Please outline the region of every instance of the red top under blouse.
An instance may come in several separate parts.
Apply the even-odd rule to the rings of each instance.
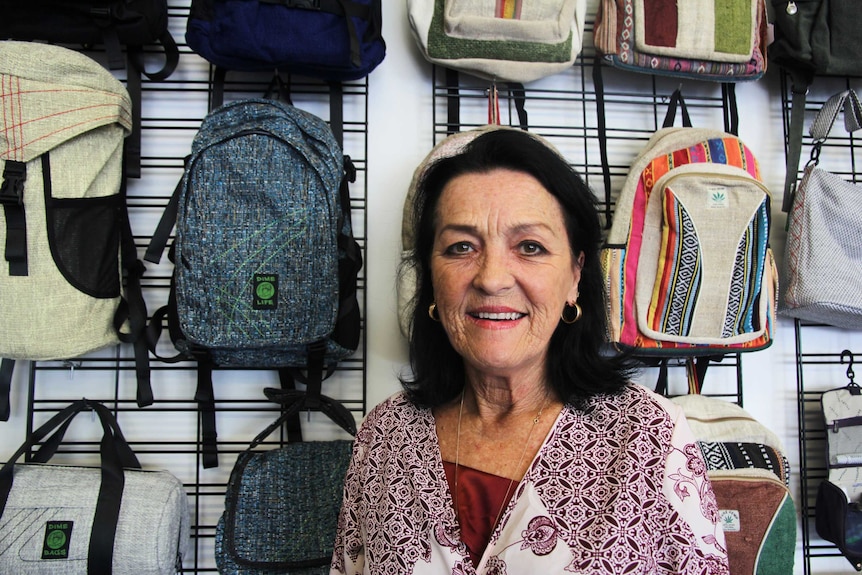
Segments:
[[[510,479],[494,475],[461,465],[458,466],[458,478],[457,495],[455,489],[455,463],[443,461],[444,468],[451,493],[456,504],[456,513],[460,524],[462,541],[467,545],[473,564],[477,566],[489,541],[497,519],[501,514],[501,509],[508,504],[515,490],[516,486]]]

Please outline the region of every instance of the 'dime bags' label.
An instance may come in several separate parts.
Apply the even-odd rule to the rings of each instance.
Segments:
[[[41,558],[44,559],[66,559],[69,555],[69,548],[73,523],[72,521],[48,521],[46,524],[45,535]]]

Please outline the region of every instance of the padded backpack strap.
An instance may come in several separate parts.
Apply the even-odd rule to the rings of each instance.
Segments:
[[[343,86],[341,82],[329,82],[330,102],[330,118],[329,125],[337,142],[340,149],[344,150],[344,140]]]
[[[124,292],[114,318],[114,327],[120,341],[132,344],[134,349],[137,386],[137,406],[142,407],[152,405],[154,400],[151,383],[151,372],[149,364],[148,346],[146,337],[147,323],[147,309],[141,286],[141,280],[146,270],[142,261],[138,259],[126,202],[126,181],[123,177],[121,185],[122,204],[121,241],[120,250]],[[127,323],[127,331],[123,331]]]
[[[288,442],[293,443],[303,441],[301,423],[298,411],[292,416],[285,421],[287,432]],[[295,378],[290,368],[282,368],[278,370],[282,391],[287,392],[296,392]]]
[[[450,68],[445,68],[445,77],[447,93],[447,123],[446,136],[451,135],[459,132],[461,128],[460,109],[459,74],[457,70]]]

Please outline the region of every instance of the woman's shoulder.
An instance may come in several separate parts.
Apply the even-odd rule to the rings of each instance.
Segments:
[[[621,414],[631,419],[635,417],[640,420],[647,420],[657,423],[663,420],[672,426],[680,416],[682,412],[681,408],[666,397],[638,383],[631,382],[622,387],[619,393],[595,396],[591,401],[587,411],[595,414],[612,412]]]
[[[394,429],[401,428],[414,425],[421,421],[433,421],[430,411],[416,406],[410,401],[405,392],[399,391],[385,399],[371,409],[360,425],[358,435],[364,433],[371,433],[375,435],[390,433]]]

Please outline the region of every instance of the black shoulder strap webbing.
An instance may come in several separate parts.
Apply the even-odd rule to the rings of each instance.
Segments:
[[[151,384],[151,372],[149,364],[148,346],[146,337],[147,323],[147,309],[141,285],[141,280],[145,272],[145,266],[138,256],[130,221],[126,197],[126,180],[124,176],[121,181],[121,191],[122,203],[120,229],[121,243],[120,247],[121,267],[123,274],[123,294],[114,318],[114,328],[121,342],[133,344],[137,385],[136,400],[139,407],[151,406],[154,400]]]
[[[3,357],[0,361],[0,421],[8,421],[11,413],[11,383],[15,364],[15,360]]]
[[[600,158],[601,162],[605,201],[605,227],[610,229],[612,221],[612,189],[608,152],[606,114],[602,68],[602,60],[601,55],[597,53],[594,59],[592,75],[596,100],[597,114],[597,122]]]

